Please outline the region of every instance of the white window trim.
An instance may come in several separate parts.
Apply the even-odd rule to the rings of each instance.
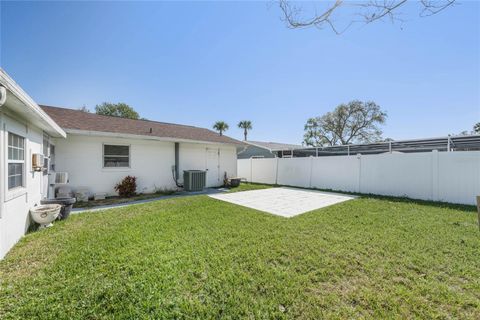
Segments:
[[[102,170],[113,171],[128,171],[131,169],[132,163],[131,150],[131,146],[130,144],[110,143],[102,143],[102,155],[101,162]],[[128,147],[128,156],[122,155],[107,155],[109,156],[128,157],[128,163],[129,165],[125,167],[105,167],[105,155],[104,150],[105,152],[105,146],[111,146],[123,146]]]
[[[51,137],[44,131],[43,130],[42,148],[42,153],[46,159],[50,157],[50,153]],[[47,154],[44,154],[44,148],[47,147]],[[45,139],[47,142],[47,146],[46,147],[45,144]]]
[[[44,176],[49,175],[50,171],[51,151],[52,142],[50,141],[52,140],[50,136],[47,132],[43,131],[43,136],[41,150],[42,148],[42,153],[44,157],[44,163],[47,162],[47,167],[44,167],[42,171],[42,176]],[[45,147],[47,147],[47,154],[45,154]],[[45,146],[45,142],[46,140],[47,144]]]
[[[26,133],[22,133],[15,130],[4,125],[4,145],[6,146],[4,158],[6,164],[4,172],[6,178],[4,182],[5,188],[5,202],[24,195],[27,193],[27,178],[26,180],[28,162],[27,161],[28,158],[27,153],[28,139]],[[24,160],[8,160],[8,137],[10,133],[20,136],[24,139]],[[8,163],[24,163],[23,169],[22,186],[16,187],[9,190],[8,181]]]

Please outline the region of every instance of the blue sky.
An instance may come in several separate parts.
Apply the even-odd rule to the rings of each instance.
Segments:
[[[328,30],[307,29],[295,30],[287,29],[281,21],[279,8],[273,2],[77,2],[1,2],[1,47],[0,64],[38,103],[75,108],[85,105],[91,109],[103,101],[129,103],[144,117],[155,120],[209,127],[217,120],[223,120],[231,125],[227,135],[242,139],[242,131],[235,127],[239,120],[248,119],[254,123],[249,139],[295,143],[302,142],[303,126],[309,117],[321,115],[343,102],[355,99],[376,101],[389,115],[384,129],[385,137],[400,139],[441,136],[471,129],[474,123],[480,121],[480,6],[478,2],[463,1],[458,5],[430,18],[417,19],[413,6],[403,9],[411,19],[401,25],[382,22],[365,26],[355,26],[339,37]]]

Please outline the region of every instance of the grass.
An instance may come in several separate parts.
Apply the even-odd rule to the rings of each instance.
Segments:
[[[47,230],[30,234],[23,238],[0,264],[0,319],[190,319],[287,318],[291,319],[350,318],[435,318],[480,319],[480,240],[474,207],[438,205],[401,200],[364,197],[287,219],[212,199],[205,195],[167,200],[95,213],[75,215]]]
[[[234,187],[229,189],[228,192],[239,192],[244,191],[257,190],[270,188],[275,187],[271,185],[252,183],[248,183],[242,182],[238,187]]]
[[[162,196],[175,194],[177,192],[174,190],[160,190],[154,193],[138,194],[134,196],[126,198],[126,197],[115,196],[107,197],[106,199],[94,200],[80,202],[76,202],[74,205],[75,208],[89,208],[108,205],[121,204],[135,201],[151,199],[157,198]],[[236,192],[269,188],[274,186],[252,183],[242,183],[240,186],[229,189],[228,192]]]
[[[75,208],[88,208],[108,205],[128,203],[129,202],[143,200],[152,199],[167,195],[171,195],[175,193],[175,190],[162,190],[154,193],[150,193],[138,194],[134,196],[130,197],[125,197],[115,196],[107,197],[104,199],[76,202],[74,205]]]

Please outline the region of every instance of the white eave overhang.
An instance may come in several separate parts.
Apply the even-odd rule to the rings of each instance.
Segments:
[[[43,130],[53,137],[64,138],[66,137],[66,132],[42,110],[26,92],[0,67],[0,86],[6,89],[0,91],[1,96],[0,99],[0,108],[9,111],[17,117]]]
[[[180,142],[201,144],[222,145],[237,145],[234,143],[221,142],[209,141],[197,140],[185,139],[169,137],[165,137],[145,135],[141,135],[122,133],[111,132],[95,131],[84,130],[74,129],[70,129],[66,128],[65,131],[70,135],[90,136],[99,137],[103,137],[120,138],[127,139],[150,140],[156,141],[175,142]]]

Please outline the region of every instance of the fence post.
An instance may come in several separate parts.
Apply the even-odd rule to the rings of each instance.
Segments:
[[[439,155],[438,150],[432,150],[432,170],[431,175],[432,173],[431,180],[432,200],[434,201],[438,201],[439,199],[439,182],[438,184],[439,178]]]
[[[279,168],[278,170],[279,164],[279,159],[277,156],[276,161],[276,166],[275,181],[275,185],[279,184],[278,183],[278,174]]]
[[[250,158],[250,183],[254,182],[253,181],[253,158]]]
[[[477,206],[478,216],[479,232],[480,230],[480,195],[476,197],[477,201]]]
[[[310,167],[309,182],[309,187],[311,190],[312,186],[312,178],[313,162],[313,158],[311,155],[310,160]]]
[[[361,169],[362,171],[361,162],[362,164],[361,158],[361,154],[357,154],[358,164],[358,172],[357,179],[358,177],[357,184],[357,192],[360,193],[361,193]]]

